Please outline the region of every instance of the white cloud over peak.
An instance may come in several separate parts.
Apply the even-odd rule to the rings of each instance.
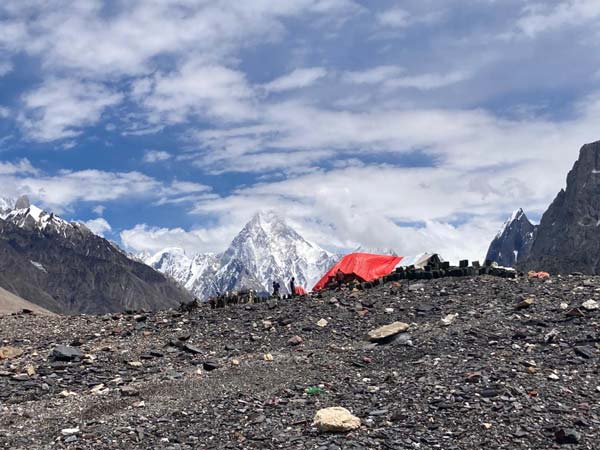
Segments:
[[[112,231],[112,228],[108,222],[103,218],[99,218],[86,221],[82,223],[94,233],[98,235],[103,237],[106,232]]]

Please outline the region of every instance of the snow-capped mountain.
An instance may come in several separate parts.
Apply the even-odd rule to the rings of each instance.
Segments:
[[[173,307],[191,299],[190,294],[162,274],[139,262],[131,259],[116,245],[95,234],[80,222],[69,222],[30,203],[26,196],[17,200],[3,199],[0,204],[0,287],[31,302],[57,313],[101,313],[121,311],[127,309],[157,309]]]
[[[143,260],[154,268],[172,277],[198,297],[204,299],[222,292],[252,289],[258,292],[270,292],[273,280],[280,282],[282,293],[289,293],[288,283],[292,276],[296,278],[296,285],[310,290],[326,270],[337,261],[337,257],[314,244],[307,241],[273,212],[260,212],[253,217],[233,240],[228,249],[220,254],[198,254],[189,258],[182,249],[166,249]]]
[[[509,267],[515,267],[517,263],[525,260],[528,256],[530,252],[535,238],[536,228],[528,219],[522,209],[517,209],[504,224],[499,231],[490,245],[486,259],[497,263],[502,266]]]

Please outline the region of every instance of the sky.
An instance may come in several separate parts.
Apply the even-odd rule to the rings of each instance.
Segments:
[[[596,0],[248,0],[3,0],[0,9],[0,196],[29,195],[33,202],[68,219],[85,221],[90,228],[133,252],[154,252],[166,247],[183,247],[187,253],[222,251],[256,211],[275,210],[308,239],[334,252],[358,247],[393,248],[405,256],[433,250],[450,259],[482,259],[493,236],[513,210],[521,207],[536,222],[561,188],[582,144],[600,140],[600,3]]]

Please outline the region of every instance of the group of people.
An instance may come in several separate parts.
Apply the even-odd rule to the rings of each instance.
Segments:
[[[212,309],[223,308],[230,305],[259,303],[269,298],[257,296],[254,290],[238,292],[235,291],[219,294],[209,299],[209,303]],[[345,281],[345,274],[339,269],[334,276],[331,278],[327,286],[329,288],[341,288]],[[289,297],[295,297],[301,295],[302,289],[296,286],[296,281],[295,277],[291,277],[288,286],[290,292]],[[272,283],[272,291],[271,298],[281,298],[281,284],[275,280]]]
[[[280,292],[281,286],[279,282],[277,281],[273,281],[272,286],[272,296],[276,297],[280,297]],[[289,283],[289,287],[290,295],[291,297],[295,297],[297,295],[297,291],[295,283],[295,277],[292,277]]]
[[[263,299],[259,296],[257,296],[253,289],[248,291],[236,292],[237,291],[227,292],[223,293],[209,299],[209,303],[212,309],[223,308],[229,305],[245,304],[249,304],[260,303]]]

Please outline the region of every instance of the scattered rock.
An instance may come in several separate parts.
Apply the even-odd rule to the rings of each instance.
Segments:
[[[572,444],[579,444],[581,437],[580,433],[573,429],[569,428],[559,428],[555,433],[555,438],[557,443],[561,445]]]
[[[203,364],[203,369],[207,371],[212,371],[217,369],[221,367],[220,366],[216,361],[212,361],[208,360],[210,361],[205,361]]]
[[[592,299],[585,301],[582,305],[583,308],[589,311],[596,310],[600,308],[600,304],[596,301]]]
[[[518,310],[526,309],[532,306],[535,302],[536,301],[532,298],[528,298],[524,300],[517,304],[515,308]]]
[[[444,326],[450,326],[455,320],[458,316],[458,314],[449,314],[447,315],[441,319],[441,325]]]
[[[358,429],[361,425],[361,420],[357,417],[351,414],[346,408],[340,407],[331,407],[329,408],[321,409],[315,415],[313,424],[320,432],[346,432]]]
[[[591,359],[594,357],[595,351],[591,346],[577,346],[575,347],[574,348],[574,352],[579,356],[586,359]]]
[[[293,346],[297,346],[303,343],[303,339],[299,336],[297,335],[295,336],[294,336],[288,340],[288,345]]]
[[[15,347],[10,346],[6,346],[4,347],[0,347],[0,360],[5,359],[9,359],[16,358],[20,356],[24,353],[22,349]]]
[[[321,327],[322,328],[327,326],[328,325],[328,321],[325,319],[321,319],[317,322],[317,326]]]
[[[68,436],[76,434],[78,434],[80,431],[79,427],[76,427],[72,428],[66,428],[61,430],[61,434],[64,436]]]
[[[373,330],[368,333],[368,340],[372,342],[379,342],[388,340],[396,335],[400,333],[405,332],[410,328],[409,324],[401,322],[394,322],[394,323],[387,325],[381,327]]]
[[[76,359],[82,359],[84,355],[78,348],[69,346],[59,345],[54,348],[52,352],[53,359],[60,361],[72,361]]]

